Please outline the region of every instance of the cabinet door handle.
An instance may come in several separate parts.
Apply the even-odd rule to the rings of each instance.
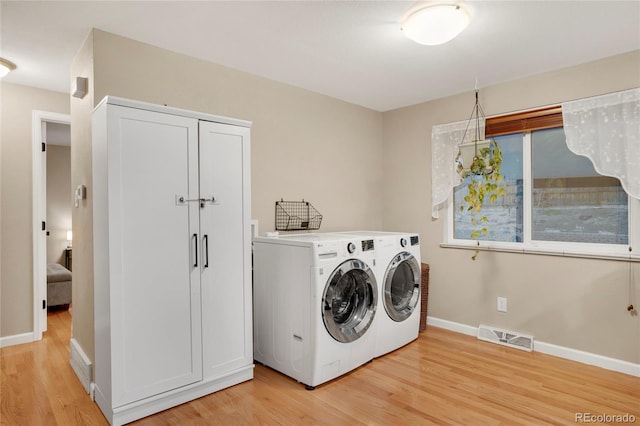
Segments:
[[[198,238],[197,233],[194,233],[192,238],[195,242],[194,246],[195,248],[195,258],[193,266],[194,268],[198,266]]]
[[[203,238],[205,254],[205,259],[204,268],[208,268],[209,266],[209,261],[208,257],[209,253],[208,246],[208,235],[205,234]]]

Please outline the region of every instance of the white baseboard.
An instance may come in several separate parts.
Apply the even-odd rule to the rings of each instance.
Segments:
[[[70,341],[70,363],[73,370],[87,393],[88,394],[92,395],[92,363],[82,349],[76,340],[73,337]]]
[[[440,328],[442,328],[460,333],[472,336],[477,336],[477,327],[474,327],[463,324],[450,321],[433,317],[427,316],[427,325],[431,325]]]
[[[582,363],[592,365],[606,369],[638,377],[640,377],[640,365],[626,361],[565,347],[539,341],[535,341],[533,351],[539,352]],[[477,327],[428,316],[427,319],[427,324],[436,327],[441,328],[472,336],[477,336]]]
[[[20,344],[29,343],[34,341],[34,336],[33,332],[24,333],[10,336],[0,337],[0,348],[3,347],[11,346]]]
[[[536,341],[534,344],[534,351],[543,353],[603,368],[638,377],[640,377],[640,364],[636,364],[626,361],[574,349],[543,342]]]

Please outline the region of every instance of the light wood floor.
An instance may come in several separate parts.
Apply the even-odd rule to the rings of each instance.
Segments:
[[[635,416],[635,423],[640,425],[640,378],[630,376],[537,353],[530,353],[479,341],[472,337],[430,327],[414,343],[365,365],[351,373],[308,392],[302,385],[268,368],[255,366],[255,379],[138,421],[137,425],[297,425],[301,424],[318,425],[412,425],[435,424],[487,425],[500,424],[515,425],[576,424],[576,413]],[[84,392],[69,365],[70,313],[66,311],[49,313],[49,330],[42,341],[1,349],[1,425],[103,425],[108,424],[97,407]]]

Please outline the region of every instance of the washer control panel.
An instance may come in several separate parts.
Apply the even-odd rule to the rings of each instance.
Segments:
[[[362,243],[362,251],[365,252],[374,250],[374,241],[373,239],[369,239],[367,240],[363,240]]]

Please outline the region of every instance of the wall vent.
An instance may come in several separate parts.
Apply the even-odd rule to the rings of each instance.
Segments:
[[[531,352],[533,349],[533,343],[534,341],[533,336],[523,335],[516,332],[501,329],[484,325],[480,325],[478,328],[478,332],[477,337],[478,339],[506,346]]]

